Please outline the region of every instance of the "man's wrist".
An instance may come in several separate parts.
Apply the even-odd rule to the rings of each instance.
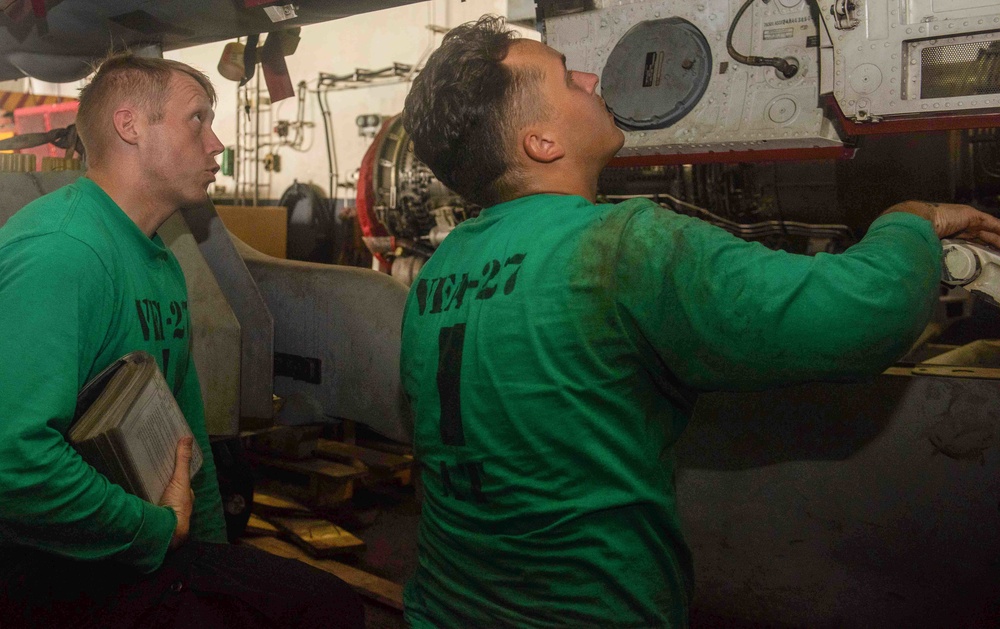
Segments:
[[[934,222],[934,218],[938,204],[928,202],[916,201],[905,201],[896,204],[885,210],[882,214],[887,214],[895,212],[904,212],[916,215],[929,221]]]

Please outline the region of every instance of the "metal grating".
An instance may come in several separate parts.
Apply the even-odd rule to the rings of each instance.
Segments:
[[[920,97],[924,99],[982,95],[1000,93],[1000,42],[994,41],[960,43],[924,48],[921,52],[921,74]]]

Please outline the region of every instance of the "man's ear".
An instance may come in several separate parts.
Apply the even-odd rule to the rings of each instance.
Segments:
[[[552,134],[546,131],[540,130],[528,130],[522,138],[522,147],[526,155],[532,160],[541,163],[551,163],[561,158],[565,155],[565,150]]]
[[[134,145],[138,143],[139,132],[138,125],[138,117],[134,111],[129,108],[123,107],[116,110],[113,115],[113,122],[115,130],[120,139],[128,144]]]

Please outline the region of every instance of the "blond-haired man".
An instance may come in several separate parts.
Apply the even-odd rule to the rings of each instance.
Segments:
[[[77,126],[89,156],[87,176],[26,206],[0,230],[0,303],[5,329],[0,338],[0,581],[0,626],[17,626],[363,626],[363,611],[355,595],[342,582],[318,571],[247,548],[228,545],[197,375],[189,349],[191,329],[185,281],[177,260],[155,232],[179,208],[202,203],[218,169],[215,158],[224,148],[212,129],[215,92],[205,75],[182,63],[124,55],[108,57],[81,95]],[[159,505],[147,503],[112,484],[83,461],[64,439],[80,387],[119,356],[142,349],[155,356],[206,458],[200,472],[190,478],[191,439],[179,442],[174,476]]]

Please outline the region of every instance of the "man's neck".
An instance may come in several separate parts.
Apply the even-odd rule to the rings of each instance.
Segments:
[[[596,202],[598,176],[600,171],[590,172],[580,168],[549,168],[547,169],[538,169],[533,173],[529,172],[524,176],[525,186],[518,192],[517,197],[547,193],[551,194],[574,195],[580,196],[588,200],[592,203]]]
[[[148,237],[152,237],[163,223],[177,210],[150,196],[148,186],[137,183],[140,179],[109,172],[104,169],[90,167],[85,175],[98,185]]]

